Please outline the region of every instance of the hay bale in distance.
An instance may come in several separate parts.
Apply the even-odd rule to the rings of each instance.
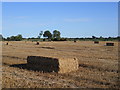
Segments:
[[[78,41],[74,40],[75,43]]]
[[[79,65],[78,64],[78,60],[76,58],[70,59],[72,58],[53,58],[49,57],[35,56],[28,56],[27,59],[27,65],[28,67],[33,69],[36,70],[46,72],[51,72],[64,73],[73,71],[77,70]]]
[[[106,46],[114,46],[114,43],[106,43]]]
[[[36,45],[39,45],[39,42],[37,42]]]
[[[94,41],[94,44],[99,44],[99,41]]]
[[[8,45],[8,42],[5,44]]]

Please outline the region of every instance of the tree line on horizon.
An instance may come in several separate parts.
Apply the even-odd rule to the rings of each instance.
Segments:
[[[52,41],[50,40],[54,41],[58,41],[62,39],[60,35],[61,35],[60,31],[56,30],[53,31],[53,35],[49,30],[44,31],[46,32],[40,31],[40,32],[37,38],[31,37],[33,38],[23,38],[21,34],[19,34],[16,36],[12,36],[5,38],[1,35],[0,34],[0,39],[6,41],[19,41],[27,39],[27,40],[34,39],[41,39],[42,34],[44,38],[43,40],[45,40]]]
[[[48,30],[44,31],[45,32],[42,31],[41,30],[37,38],[34,37],[30,38],[23,38],[21,34],[19,34],[16,36],[12,36],[5,38],[0,34],[0,41],[20,41],[24,40],[33,41],[75,41],[79,40],[86,41],[92,40],[93,41],[111,41],[115,40],[120,41],[120,36],[116,37],[108,37],[106,38],[101,36],[99,37],[94,36],[85,38],[65,38],[61,37],[61,35],[60,31],[56,30],[52,31],[54,32],[52,33]],[[44,38],[41,38],[42,35]]]

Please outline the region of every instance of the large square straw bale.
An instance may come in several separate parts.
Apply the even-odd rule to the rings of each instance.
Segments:
[[[42,71],[45,72],[51,72],[64,73],[74,71],[78,69],[78,62],[76,58],[53,58],[49,57],[35,56],[28,56],[27,59],[27,65],[28,67],[33,69],[36,70]]]
[[[114,43],[106,43],[106,46],[114,46]]]

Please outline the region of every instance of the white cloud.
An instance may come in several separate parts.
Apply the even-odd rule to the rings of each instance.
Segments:
[[[17,19],[24,19],[28,17],[29,16],[17,16],[13,18]]]
[[[67,18],[69,19],[64,19],[65,22],[88,22],[92,20],[89,18]]]

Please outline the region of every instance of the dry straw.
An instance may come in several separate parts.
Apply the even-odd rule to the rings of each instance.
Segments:
[[[39,45],[39,42],[36,42],[36,45]]]
[[[106,46],[114,46],[114,43],[106,43]]]
[[[99,44],[99,41],[94,41],[94,44]]]
[[[75,58],[53,58],[49,57],[35,56],[28,56],[27,59],[27,65],[30,69],[31,68],[35,70],[38,70],[44,72],[51,72],[64,73],[74,71],[78,69],[78,60]]]

